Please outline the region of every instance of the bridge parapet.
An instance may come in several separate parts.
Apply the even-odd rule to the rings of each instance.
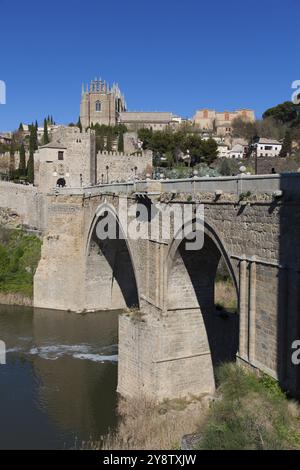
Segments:
[[[99,195],[107,193],[122,194],[131,194],[135,192],[158,193],[192,193],[196,192],[215,193],[219,191],[237,195],[248,192],[273,194],[280,190],[288,192],[291,195],[300,195],[300,173],[292,173],[288,174],[256,175],[245,175],[217,177],[206,177],[185,179],[167,180],[149,180],[132,182],[104,184],[100,185],[81,188],[56,188],[52,191],[57,194],[72,195],[82,194],[86,197]]]

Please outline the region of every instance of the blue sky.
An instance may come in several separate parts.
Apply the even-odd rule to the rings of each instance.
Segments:
[[[117,81],[125,95],[129,110],[154,110],[169,111],[190,118],[197,108],[207,107],[221,110],[247,107],[254,108],[258,116],[267,108],[292,97],[291,82],[300,78],[299,28],[300,0],[217,0],[213,1],[191,0],[117,0],[61,1],[53,0],[49,2],[0,0],[0,79],[7,83],[7,105],[0,105],[0,130],[15,129],[20,122],[41,121],[47,114],[52,114],[58,123],[67,123],[78,120],[81,84],[99,76],[110,82]]]

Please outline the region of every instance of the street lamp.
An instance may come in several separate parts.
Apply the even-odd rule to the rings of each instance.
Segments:
[[[107,185],[109,183],[109,179],[108,174],[109,167],[107,164],[106,169],[106,177]]]

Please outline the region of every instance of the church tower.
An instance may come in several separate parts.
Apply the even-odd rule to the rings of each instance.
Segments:
[[[117,84],[115,84],[110,88],[109,84],[97,78],[91,82],[90,87],[87,84],[86,89],[82,88],[82,93],[80,111],[80,117],[83,128],[86,128],[96,123],[108,125],[116,125],[119,120],[119,113],[127,110],[125,100]]]

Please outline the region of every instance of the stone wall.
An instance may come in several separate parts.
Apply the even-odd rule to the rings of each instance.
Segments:
[[[40,193],[37,190],[34,186],[28,185],[23,185],[0,181],[0,207],[9,209],[16,212],[20,216],[21,224],[40,230],[44,230],[47,225],[47,202],[45,197]]]
[[[269,174],[273,173],[296,172],[300,167],[300,162],[295,161],[295,159],[290,157],[283,158],[279,157],[257,157],[257,174]],[[239,163],[249,165],[255,170],[255,159],[251,157],[250,159],[244,159]]]
[[[145,178],[145,177],[148,172],[152,176],[152,152],[145,152],[141,155],[132,155],[116,152],[99,152],[97,155],[97,183],[120,182],[137,179]]]

